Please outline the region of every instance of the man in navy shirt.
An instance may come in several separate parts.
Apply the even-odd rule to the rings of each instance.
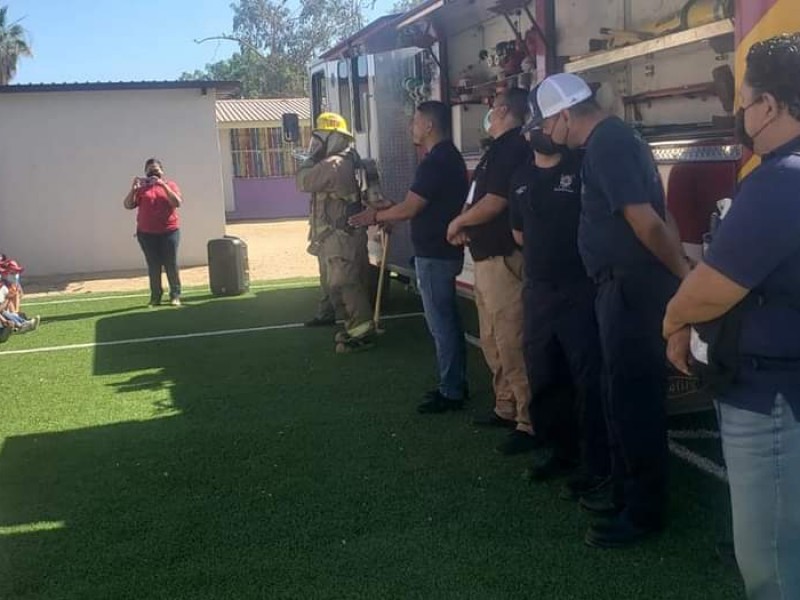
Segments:
[[[614,518],[593,524],[587,533],[585,543],[598,547],[617,547],[629,545],[663,527],[667,500],[667,470],[668,456],[665,406],[667,389],[665,350],[660,324],[668,301],[689,269],[676,232],[668,224],[662,185],[651,152],[645,142],[624,122],[600,110],[587,83],[573,74],[557,74],[546,79],[538,88],[537,99],[543,115],[543,131],[555,141],[573,148],[584,147],[582,206],[577,242],[587,273],[598,284],[596,308],[607,387],[606,413],[613,452],[614,499],[606,510],[618,511]],[[583,502],[584,509],[600,508]]]
[[[567,497],[576,499],[599,487],[609,476],[610,462],[603,408],[603,397],[601,380],[602,360],[594,308],[595,285],[587,275],[578,251],[577,236],[581,202],[581,175],[582,153],[558,146],[538,126],[541,113],[536,100],[538,89],[530,92],[529,102],[532,119],[526,128],[534,158],[513,173],[510,195],[511,223],[515,240],[523,249],[525,266],[524,303],[524,341],[525,357],[532,393],[531,408],[539,439],[553,448],[549,460],[530,471],[535,480],[543,480],[570,473],[582,462],[585,470],[570,481],[564,490]]]
[[[677,368],[688,374],[689,325],[698,325],[703,336],[736,318],[739,332],[732,351],[739,356],[737,377],[718,397],[717,408],[731,495],[736,556],[750,598],[800,598],[800,410],[800,33],[760,41],[749,50],[745,77],[740,91],[737,127],[741,142],[762,158],[762,163],[745,180],[714,236],[704,261],[688,276],[669,305],[664,322],[664,334],[669,340],[669,358]]]
[[[417,409],[422,413],[439,413],[463,408],[466,391],[466,351],[463,328],[457,306],[455,280],[463,267],[463,249],[448,243],[446,234],[449,223],[459,214],[468,192],[468,180],[465,162],[450,138],[450,109],[444,104],[434,100],[419,105],[413,118],[412,133],[414,144],[424,148],[427,153],[418,166],[414,180],[404,201],[384,210],[367,209],[349,220],[352,225],[361,226],[410,220],[418,288],[421,294],[427,324],[435,343],[439,375],[439,386],[427,394],[425,400]]]

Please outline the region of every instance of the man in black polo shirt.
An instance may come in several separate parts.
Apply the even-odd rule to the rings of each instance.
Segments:
[[[488,417],[475,420],[476,424],[506,427],[513,429],[508,439],[497,448],[501,453],[509,455],[527,451],[534,448],[533,429],[529,413],[530,391],[522,349],[523,314],[522,299],[523,257],[513,238],[509,224],[508,193],[511,177],[516,168],[528,160],[529,153],[527,145],[520,132],[527,112],[527,93],[518,87],[497,95],[489,120],[489,134],[494,140],[476,168],[464,211],[449,226],[447,236],[452,244],[468,243],[474,262],[474,290],[479,317],[481,345],[485,359],[493,374],[495,405]]]
[[[663,187],[649,146],[623,120],[600,111],[586,82],[574,75],[561,73],[547,78],[538,87],[537,101],[543,115],[543,131],[558,143],[574,148],[586,146],[582,172],[582,208],[578,236],[579,248],[587,273],[598,284],[596,307],[607,387],[606,415],[609,425],[615,493],[613,507],[619,511],[613,519],[594,524],[586,534],[586,544],[599,547],[618,547],[632,544],[663,527],[667,501],[667,471],[668,455],[665,406],[667,387],[665,345],[661,337],[661,324],[668,301],[689,269],[678,238],[668,224]]]
[[[350,219],[351,225],[360,226],[411,220],[411,235],[415,253],[415,268],[427,324],[435,343],[439,375],[439,387],[428,393],[424,402],[417,408],[420,413],[439,413],[463,408],[466,392],[466,353],[464,333],[456,302],[456,278],[463,268],[463,249],[448,243],[446,233],[448,224],[459,213],[467,195],[468,183],[466,165],[461,155],[450,139],[450,109],[441,102],[431,101],[420,104],[415,113],[412,124],[413,143],[428,152],[418,166],[414,181],[404,201],[384,210],[367,209]]]
[[[571,499],[603,486],[610,472],[610,457],[603,411],[602,360],[594,308],[595,285],[587,275],[578,251],[577,236],[581,202],[581,176],[582,153],[558,146],[540,128],[541,119],[534,89],[528,97],[532,118],[526,128],[534,158],[516,171],[512,179],[510,195],[511,223],[515,240],[522,247],[525,261],[524,312],[524,351],[531,389],[531,411],[541,443],[551,446],[553,451],[548,461],[532,470],[533,479],[542,480],[570,473],[582,462],[584,471],[568,483],[565,492]]]

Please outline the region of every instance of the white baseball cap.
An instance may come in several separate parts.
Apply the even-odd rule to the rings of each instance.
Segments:
[[[532,90],[529,96],[529,102],[531,114],[531,118],[522,131],[526,132],[541,126],[542,121],[576,105],[592,97],[593,93],[589,85],[581,78],[576,75],[568,73],[560,73],[548,77]]]

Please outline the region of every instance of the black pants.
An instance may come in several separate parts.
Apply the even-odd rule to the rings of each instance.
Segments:
[[[532,420],[537,434],[552,446],[556,457],[571,460],[581,459],[588,475],[605,478],[610,472],[610,455],[603,405],[602,362],[597,323],[594,310],[595,286],[589,280],[561,285],[539,282],[527,282],[523,292],[525,315],[524,350],[531,391]]]
[[[162,270],[166,271],[170,292],[170,299],[179,298],[181,294],[181,286],[177,262],[177,253],[180,237],[179,229],[162,234],[156,234],[137,232],[137,238],[141,247],[147,263],[150,287],[151,302],[160,302],[163,293],[162,282]]]
[[[663,521],[667,500],[668,443],[665,405],[668,385],[665,343],[661,335],[662,323],[667,303],[679,286],[679,280],[657,264],[649,268],[623,272],[606,272],[599,278],[596,305],[607,388],[606,412],[612,450],[612,466],[617,500],[623,504],[630,518],[637,524],[660,526]]]

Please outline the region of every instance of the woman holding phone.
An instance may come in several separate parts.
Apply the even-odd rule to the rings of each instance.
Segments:
[[[180,189],[176,183],[165,178],[162,162],[154,157],[145,162],[145,177],[135,177],[130,190],[124,200],[124,207],[130,210],[137,209],[137,224],[136,235],[146,260],[149,275],[150,295],[149,305],[153,307],[161,304],[163,292],[162,283],[162,270],[166,271],[169,287],[170,304],[177,307],[181,305],[181,287],[177,261],[177,254],[180,236],[178,208],[183,204]]]

